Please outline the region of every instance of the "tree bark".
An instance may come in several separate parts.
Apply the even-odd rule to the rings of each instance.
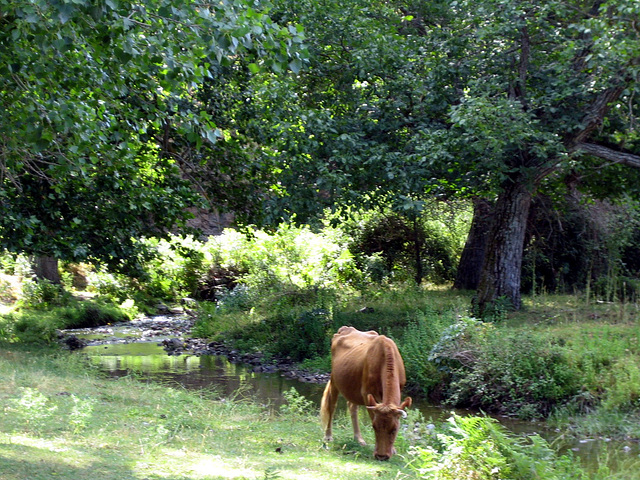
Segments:
[[[640,168],[640,156],[627,152],[615,150],[608,147],[596,144],[584,143],[578,143],[575,147],[576,150],[616,163],[620,163],[631,167]]]
[[[506,185],[498,197],[495,208],[492,226],[487,239],[486,253],[478,287],[476,301],[477,313],[482,316],[495,301],[503,298],[510,303],[513,308],[517,309],[521,308],[521,270],[526,227],[533,194],[523,179],[515,179]]]
[[[477,289],[479,282],[486,250],[487,237],[493,218],[493,207],[491,203],[483,198],[475,197],[473,200],[474,209],[472,222],[464,248],[460,258],[453,287],[454,289],[473,290]]]
[[[58,262],[57,258],[49,256],[36,256],[33,260],[33,266],[34,272],[38,280],[45,279],[56,285],[61,285],[61,279],[58,267]]]

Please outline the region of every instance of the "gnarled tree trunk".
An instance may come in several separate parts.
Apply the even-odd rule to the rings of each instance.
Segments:
[[[521,270],[523,254],[523,247],[528,216],[532,199],[532,192],[525,182],[516,179],[506,185],[498,197],[495,207],[493,224],[487,239],[486,253],[478,287],[476,302],[478,313],[482,316],[491,304],[502,297],[518,310],[521,306]]]
[[[454,289],[473,290],[477,289],[484,260],[486,248],[487,237],[493,217],[493,205],[485,199],[476,196],[473,200],[474,209],[472,222],[464,248],[462,252],[456,273],[456,277],[453,286]]]

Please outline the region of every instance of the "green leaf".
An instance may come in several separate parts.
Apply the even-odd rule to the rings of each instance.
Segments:
[[[300,71],[302,67],[302,63],[299,59],[295,59],[289,63],[289,68],[294,72],[292,73],[298,74]]]

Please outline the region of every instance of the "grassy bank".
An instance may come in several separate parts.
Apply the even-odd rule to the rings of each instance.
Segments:
[[[58,478],[85,480],[170,479],[174,480],[219,479],[251,480],[258,479],[412,479],[461,480],[597,479],[632,478],[612,474],[605,468],[588,476],[571,458],[557,456],[543,440],[537,437],[527,440],[508,435],[494,422],[482,417],[452,418],[445,424],[431,426],[413,410],[396,443],[398,454],[388,462],[376,462],[372,457],[373,433],[366,419],[363,432],[370,446],[361,447],[352,441],[350,423],[344,414],[338,416],[334,431],[335,441],[327,447],[322,444],[317,412],[310,408],[310,403],[291,390],[285,396],[289,402],[277,410],[271,406],[259,405],[240,391],[227,399],[212,391],[192,391],[149,383],[130,377],[111,379],[103,377],[84,363],[81,356],[58,351],[4,344],[0,346],[0,405],[0,477],[4,480],[32,480]]]
[[[4,406],[0,420],[0,478],[7,480],[31,480],[56,478],[105,480],[144,479],[328,479],[403,478],[405,470],[403,457],[399,456],[386,464],[370,460],[371,449],[352,444],[344,418],[337,423],[337,442],[328,449],[323,448],[316,412],[300,410],[283,414],[267,406],[260,406],[239,394],[234,398],[220,398],[215,391],[188,392],[183,389],[144,383],[131,378],[105,379],[86,369],[79,356],[6,346],[0,352],[0,404]]]

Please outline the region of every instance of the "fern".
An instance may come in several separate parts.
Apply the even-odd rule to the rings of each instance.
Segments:
[[[513,436],[493,418],[476,416],[462,417],[454,414],[435,436],[427,447],[416,447],[412,449],[414,459],[411,464],[419,474],[419,478],[438,480],[527,480],[535,479],[548,480],[586,480],[588,476],[571,457],[557,456],[545,440],[538,436],[526,438]]]

